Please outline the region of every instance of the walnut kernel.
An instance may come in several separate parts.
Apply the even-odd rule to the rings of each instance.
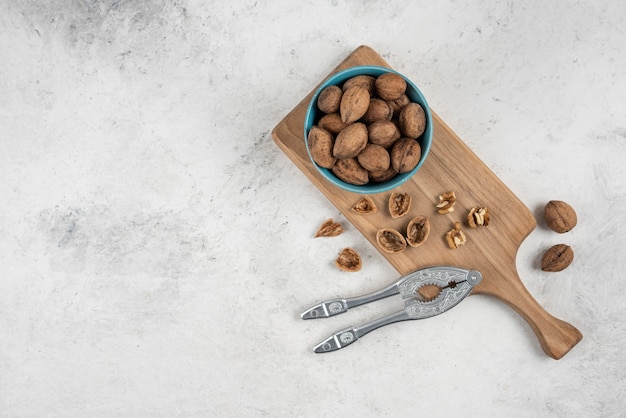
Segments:
[[[454,191],[450,191],[439,195],[439,203],[436,205],[438,213],[443,214],[454,212],[454,206],[456,202],[456,196]]]
[[[455,249],[465,244],[467,239],[465,235],[461,229],[461,225],[460,222],[455,222],[454,228],[447,233],[445,237],[448,244],[449,248]]]
[[[468,223],[471,228],[477,228],[483,226],[488,226],[490,219],[490,214],[487,207],[473,207],[470,211],[467,217]]]

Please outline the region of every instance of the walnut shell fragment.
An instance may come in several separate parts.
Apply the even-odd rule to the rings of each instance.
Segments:
[[[430,232],[430,223],[427,217],[423,216],[417,216],[412,219],[409,223],[407,227],[407,233],[406,240],[409,245],[413,247],[417,247],[423,244],[428,239]]]
[[[456,202],[456,196],[454,191],[450,191],[439,195],[439,202],[436,206],[438,213],[443,214],[454,212],[454,206]]]
[[[451,231],[447,232],[445,237],[448,244],[449,248],[455,249],[465,244],[467,240],[465,235],[461,229],[461,222],[455,222],[455,226]]]
[[[488,226],[490,219],[490,215],[489,211],[487,207],[473,207],[470,211],[467,217],[468,225],[472,228],[476,228],[484,226]]]
[[[329,219],[323,223],[313,238],[322,237],[334,237],[339,235],[344,232],[342,225],[336,222],[332,219]]]
[[[356,272],[362,269],[362,260],[359,254],[354,250],[350,248],[344,248],[340,253],[335,261],[335,265],[340,269],[344,271],[351,272]]]
[[[563,244],[557,244],[547,250],[542,259],[541,268],[543,271],[550,272],[558,272],[563,270],[571,264],[574,258],[574,252],[570,246]]]
[[[390,214],[392,218],[399,218],[405,215],[409,212],[411,206],[412,200],[411,196],[406,193],[393,192],[390,196],[388,206]]]
[[[405,250],[407,245],[406,241],[404,237],[401,233],[394,229],[390,228],[383,228],[377,231],[376,240],[378,244],[382,250],[388,253],[399,253]]]
[[[372,214],[377,213],[377,207],[373,200],[369,196],[365,196],[359,200],[352,208],[353,211],[359,214],[364,215],[368,215]]]

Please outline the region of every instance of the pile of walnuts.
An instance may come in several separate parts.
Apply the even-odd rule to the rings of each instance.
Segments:
[[[362,185],[372,182],[386,182],[398,174],[409,172],[415,168],[421,157],[421,148],[417,140],[424,132],[426,127],[426,115],[421,105],[410,100],[406,93],[407,83],[401,76],[395,73],[386,73],[377,77],[366,75],[360,75],[350,78],[341,86],[332,85],[326,87],[320,92],[316,105],[323,115],[311,129],[308,134],[308,146],[312,159],[321,167],[330,169],[335,176],[349,184]]]

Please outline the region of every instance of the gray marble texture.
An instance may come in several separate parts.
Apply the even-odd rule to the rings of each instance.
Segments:
[[[624,296],[626,264],[626,4],[622,1],[318,1],[242,1],[4,0],[0,2],[0,417],[228,417],[412,416],[443,417],[626,417],[626,305]],[[579,327],[585,339],[559,362],[545,356],[527,322],[497,300],[474,295],[442,317],[384,327],[344,350],[325,355],[313,354],[312,345],[344,326],[369,320],[397,309],[390,300],[330,320],[302,322],[298,313],[323,298],[360,294],[380,288],[398,277],[392,267],[340,214],[273,143],[270,130],[347,54],[363,43],[371,46],[419,85],[435,110],[538,217],[538,227],[521,246],[516,265],[528,289],[549,312]],[[569,201],[579,214],[579,226],[563,236],[549,231],[540,217],[543,205],[552,198]],[[560,241],[574,247],[575,263],[563,273],[543,273],[538,266],[543,251]],[[348,245],[363,254],[363,270],[344,274],[332,265],[337,252]],[[347,232],[335,239],[312,239],[315,229],[330,216],[344,223]]]

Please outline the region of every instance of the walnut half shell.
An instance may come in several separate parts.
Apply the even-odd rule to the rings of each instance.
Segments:
[[[409,212],[411,205],[412,200],[410,195],[403,193],[395,192],[390,195],[388,207],[389,207],[389,212],[392,218],[399,218],[405,215]]]
[[[401,233],[394,229],[390,228],[385,228],[378,230],[376,236],[376,240],[378,244],[382,250],[388,253],[399,253],[405,250],[407,245],[406,241],[404,237]]]
[[[359,200],[352,208],[353,211],[359,214],[363,215],[367,215],[377,213],[377,207],[373,200],[369,196],[365,196]]]
[[[407,227],[407,233],[406,240],[409,245],[413,247],[417,247],[423,244],[427,240],[430,233],[430,223],[427,217],[423,216],[417,216],[412,219],[409,223]]]
[[[361,270],[362,264],[362,260],[359,254],[354,250],[350,248],[344,248],[339,255],[335,261],[335,265],[341,270],[351,272],[355,272]]]

